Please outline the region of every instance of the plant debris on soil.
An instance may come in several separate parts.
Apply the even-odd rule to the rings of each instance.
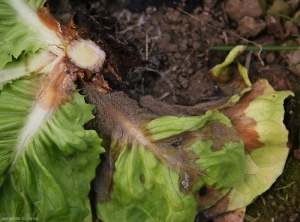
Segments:
[[[202,51],[196,50],[202,46],[237,45],[255,44],[264,46],[275,45],[299,45],[299,38],[291,36],[299,33],[299,27],[297,23],[271,13],[276,13],[286,15],[299,21],[300,6],[298,0],[285,1],[275,0],[264,1],[253,0],[245,1],[235,0],[219,1],[215,0],[195,1],[181,1],[176,4],[170,1],[147,1],[151,3],[138,4],[146,1],[90,1],[84,4],[76,1],[71,3],[60,3],[53,1],[49,2],[53,12],[60,20],[68,21],[74,15],[75,25],[82,27],[81,33],[101,45],[107,54],[107,59],[104,65],[104,79],[96,74],[86,76],[85,81],[97,88],[102,91],[122,90],[137,98],[150,95],[156,100],[163,101],[171,105],[180,105],[189,106],[208,101],[220,100],[231,95],[233,89],[231,80],[224,84],[214,82],[207,73],[215,65],[222,62],[226,56],[227,52],[210,50]],[[288,67],[300,61],[300,51],[262,51],[261,53],[255,52],[245,52],[236,59],[247,68],[252,82],[259,78],[264,78],[268,80],[275,90],[290,90],[295,93],[295,97],[285,101],[286,113],[285,123],[290,133],[289,138],[290,153],[283,173],[268,191],[259,197],[247,208],[245,221],[300,221],[300,166],[299,143],[300,111],[300,64],[289,69]]]

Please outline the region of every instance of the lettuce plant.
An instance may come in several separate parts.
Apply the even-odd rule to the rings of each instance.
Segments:
[[[89,102],[96,104],[97,113],[95,121],[101,124],[100,128],[104,139],[103,143],[108,153],[98,172],[95,189],[97,196],[97,216],[104,221],[193,221],[197,212],[202,212],[206,218],[213,218],[221,214],[237,209],[246,207],[259,195],[268,189],[282,172],[289,149],[286,147],[288,133],[283,123],[283,102],[286,97],[293,94],[288,91],[275,92],[266,80],[260,80],[251,85],[244,68],[239,66],[244,84],[243,89],[218,108],[207,110],[204,114],[193,116],[187,116],[188,108],[184,109],[176,107],[163,107],[171,113],[177,112],[176,116],[163,116],[150,107],[143,107],[143,103],[133,101],[120,92],[107,95],[97,95],[92,88],[85,88]],[[199,105],[189,109],[199,109]]]
[[[202,212],[208,218],[246,206],[258,195],[267,190],[281,173],[288,153],[287,143],[287,131],[283,123],[283,100],[292,93],[288,91],[277,92],[264,80],[259,80],[252,85],[244,68],[238,63],[240,74],[239,90],[225,103],[216,107],[205,106],[192,116],[188,115],[187,108],[163,105],[155,101],[151,107],[144,106],[120,92],[102,93],[84,83],[81,90],[87,95],[86,100],[93,105],[87,104],[82,96],[76,91],[75,80],[86,73],[100,73],[105,59],[105,52],[95,43],[87,39],[82,39],[73,27],[64,26],[58,23],[43,6],[44,0],[0,0],[0,183],[0,216],[6,220],[13,220],[17,217],[28,218],[36,217],[42,221],[92,221],[91,208],[95,209],[98,219],[105,221],[192,221],[198,212]],[[211,70],[211,74],[233,62],[234,58],[244,47],[238,45],[223,63]],[[91,190],[90,183],[94,178],[95,206],[90,206],[88,195]],[[96,131],[83,129],[83,125],[89,121]],[[163,112],[157,110],[159,105],[169,107]],[[229,80],[226,74],[216,74],[216,79],[223,75],[222,79]],[[106,151],[100,162],[99,155],[104,152],[104,147]],[[95,107],[95,119],[91,113]]]
[[[97,71],[101,69],[105,54],[96,44],[88,40],[80,39],[76,32],[60,25],[43,6],[44,1],[38,0],[0,0],[0,84],[1,88],[0,96],[0,215],[3,220],[12,220],[17,217],[23,218],[36,217],[42,221],[82,221],[91,215],[88,197],[91,181],[95,176],[95,168],[100,163],[99,154],[105,150],[100,146],[101,142],[95,131],[85,130],[82,125],[93,118],[92,112],[93,106],[85,103],[82,95],[77,92],[74,83],[81,69]]]

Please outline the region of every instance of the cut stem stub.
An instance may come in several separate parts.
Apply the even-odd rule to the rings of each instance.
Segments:
[[[67,48],[67,54],[72,63],[81,68],[90,70],[96,72],[100,71],[102,68],[106,55],[105,53],[100,47],[90,40],[85,40],[80,38],[80,39],[75,40],[70,43]]]

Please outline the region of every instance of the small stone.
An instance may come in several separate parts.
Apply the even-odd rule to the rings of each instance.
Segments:
[[[203,11],[202,7],[198,6],[198,7],[194,9],[193,13],[195,14],[199,14]]]
[[[297,213],[293,214],[293,215],[289,217],[289,221],[292,222],[298,221],[297,220],[299,217],[299,215],[300,214]]]
[[[300,65],[295,65],[297,63],[300,61],[300,51],[296,51],[298,50],[294,51],[287,51],[283,56],[289,67],[290,66],[294,65],[295,66],[291,67],[289,70],[294,74],[299,77],[300,75]]]
[[[299,160],[300,158],[300,149],[295,149],[294,152],[294,157]]]
[[[266,25],[266,24],[263,20],[259,19],[255,19],[252,17],[246,16],[239,20],[238,23],[238,30],[240,34],[244,37],[248,38],[249,37],[254,37],[258,35],[261,31],[265,29]]]
[[[196,68],[197,70],[202,68],[203,66],[203,64],[199,62],[198,61]],[[202,73],[201,70],[200,73]],[[197,74],[197,73],[196,72],[196,74]]]
[[[188,38],[187,44],[189,47],[193,47],[192,46],[194,42],[192,38]]]
[[[185,52],[187,49],[187,40],[186,39],[182,39],[184,40],[180,41],[179,46],[179,51],[181,52]]]
[[[268,63],[269,64],[274,62],[275,61],[275,57],[274,53],[267,53],[265,57],[266,63]]]
[[[289,4],[284,0],[275,0],[277,1],[273,1],[272,5],[269,7],[267,12],[270,13],[276,13],[285,15],[289,15],[291,12],[291,8]]]
[[[175,53],[174,56],[176,59],[180,59],[181,58],[181,54],[179,53]]]
[[[177,52],[177,51],[178,48],[176,44],[170,44],[168,48],[166,49],[170,52]]]
[[[175,88],[180,89],[181,87],[180,83],[176,81],[172,84],[174,84]]]
[[[158,26],[159,24],[156,18],[154,16],[152,17],[151,18],[150,22],[152,26]]]
[[[183,66],[180,70],[181,75],[186,77],[187,75],[187,69],[184,67]]]
[[[188,71],[188,75],[190,75],[194,73],[194,69],[190,68]]]
[[[201,45],[200,42],[193,42],[192,47],[194,48],[192,49],[196,49],[200,48]]]
[[[204,6],[205,6],[211,9],[216,5],[217,1],[218,0],[204,0]]]
[[[166,15],[166,17],[170,23],[175,23],[179,20],[180,16],[180,12],[177,10],[168,10],[165,15]]]
[[[256,0],[249,0],[245,1],[237,0],[226,0],[225,5],[225,10],[227,14],[231,19],[235,21],[239,21],[241,19],[245,16],[249,16],[257,18],[261,16],[264,12],[265,4],[266,6],[266,1]]]
[[[169,60],[172,60],[168,58],[172,58],[173,54],[173,53],[168,52],[165,56],[164,54],[161,59],[163,60],[161,61],[164,61],[167,65],[169,62]]]
[[[285,211],[286,207],[285,206],[281,204],[280,206],[279,204],[278,211],[278,212],[282,212]]]
[[[150,6],[146,8],[146,14],[150,15],[154,14],[157,10],[157,8],[152,6]]]
[[[272,201],[271,204],[271,206],[276,207],[276,205],[277,205],[275,201]]]
[[[177,65],[173,65],[175,66],[172,66],[171,70],[174,71],[176,71],[177,70],[179,66]]]
[[[208,6],[204,6],[204,8],[203,8],[205,12],[210,12],[210,7]]]
[[[230,27],[234,29],[236,29],[238,26],[237,22],[234,21],[230,23]]]
[[[188,80],[185,78],[181,76],[179,76],[178,79],[179,82],[182,87],[186,89],[188,86]]]

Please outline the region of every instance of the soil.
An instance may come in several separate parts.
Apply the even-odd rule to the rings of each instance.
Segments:
[[[128,1],[91,1],[85,4],[74,2],[63,7],[52,8],[58,18],[67,21],[75,14],[75,25],[87,28],[81,30],[83,35],[88,32],[89,37],[103,46],[107,54],[107,61],[104,68],[104,79],[96,74],[90,74],[84,79],[92,85],[96,82],[100,91],[124,90],[135,98],[150,95],[155,99],[171,104],[189,106],[208,101],[221,99],[233,95],[232,82],[222,83],[215,83],[207,73],[215,65],[224,61],[228,51],[199,50],[200,47],[207,47],[223,45],[255,44],[264,45],[299,45],[299,39],[290,35],[298,33],[299,27],[296,23],[278,16],[270,15],[265,12],[281,13],[297,19],[300,9],[298,0],[285,1],[282,6],[277,6],[278,1],[267,1],[265,5],[256,0],[226,0],[184,1],[174,4],[169,1],[149,1],[152,5],[146,3],[134,6]],[[263,194],[247,207],[245,221],[292,221],[300,221],[300,153],[299,149],[300,109],[300,65],[286,68],[300,61],[300,51],[262,51],[261,53],[246,51],[236,59],[248,68],[249,76],[252,82],[259,78],[266,78],[276,90],[292,90],[295,94],[295,98],[286,100],[286,113],[285,123],[290,133],[289,138],[290,153],[283,173],[268,191]]]

